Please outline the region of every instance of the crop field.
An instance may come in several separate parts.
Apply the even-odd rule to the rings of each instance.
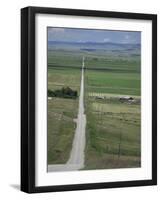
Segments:
[[[126,95],[135,95],[140,96],[140,88],[141,84],[140,77],[141,79],[140,68],[140,62],[138,58],[134,59],[133,57],[121,59],[119,58],[108,56],[109,58],[105,60],[105,58],[98,58],[96,61],[96,58],[90,58],[90,57],[86,59],[86,67],[88,70],[87,79],[88,87],[91,92],[108,93],[121,94]]]
[[[121,60],[115,57],[109,61],[109,59],[103,61],[102,63],[99,57],[96,61],[91,58],[86,58],[86,70],[85,74],[86,78],[85,87],[86,97],[85,101],[87,120],[86,133],[87,137],[86,146],[86,160],[85,169],[97,169],[120,168],[140,167],[141,163],[140,159],[141,155],[140,148],[141,150],[141,124],[140,119],[141,115],[140,104],[140,69],[140,63],[138,58],[125,58]],[[128,96],[132,97],[136,100],[135,103],[121,102],[119,99],[124,96]],[[110,65],[111,70],[108,69]]]

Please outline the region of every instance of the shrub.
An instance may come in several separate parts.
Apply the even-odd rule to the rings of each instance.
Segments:
[[[54,97],[55,95],[55,94],[52,90],[48,89],[48,97]]]
[[[53,91],[49,89],[48,90],[48,97],[53,97],[68,98],[74,98],[74,99],[78,97],[78,92],[74,90],[73,90],[69,87],[63,87],[62,89],[58,89],[54,91]]]

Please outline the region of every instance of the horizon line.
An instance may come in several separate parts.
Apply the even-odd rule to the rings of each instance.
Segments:
[[[99,41],[94,42],[96,41],[64,41],[60,40],[62,41],[58,40],[59,41],[55,40],[48,40],[48,42],[55,42],[70,43],[95,43],[99,44],[97,43],[106,44],[137,44],[141,45],[141,43],[137,42],[138,43],[134,43],[130,42],[132,43],[128,43],[122,42],[123,43],[119,42],[109,42],[111,41],[107,42],[101,41],[103,42]]]

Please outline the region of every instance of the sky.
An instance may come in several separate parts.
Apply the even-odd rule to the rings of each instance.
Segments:
[[[67,28],[60,28],[48,27],[48,41],[75,42],[104,42],[121,43],[126,44],[124,43],[135,44],[140,44],[141,42],[141,32],[137,32],[121,31],[100,30],[85,29]]]

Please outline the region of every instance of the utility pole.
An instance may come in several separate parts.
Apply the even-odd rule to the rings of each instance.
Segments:
[[[119,141],[118,154],[118,161],[119,161],[121,154],[121,149],[122,135],[122,128],[120,128],[120,132]],[[124,115],[122,115],[123,120],[124,122]]]
[[[118,151],[118,161],[120,159],[121,153],[121,147],[122,135],[122,131],[120,130],[119,144]]]

